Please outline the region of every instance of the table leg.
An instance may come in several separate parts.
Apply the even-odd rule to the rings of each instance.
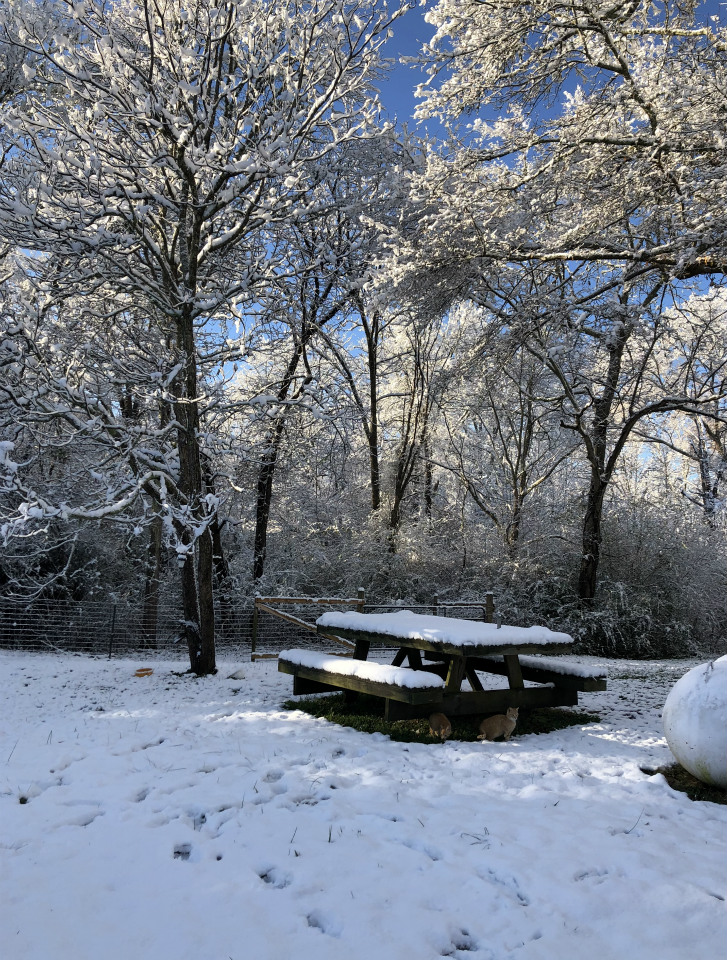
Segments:
[[[405,659],[408,659],[409,665],[412,669],[422,669],[423,665],[420,651],[416,648],[402,647],[397,652],[392,662],[392,666],[401,666]]]
[[[408,660],[410,668],[417,670],[421,670],[423,666],[421,652],[415,648],[410,648],[408,651]]]
[[[445,689],[446,693],[459,693],[463,679],[465,674],[465,658],[460,656],[452,656],[448,666],[447,676],[445,682]]]
[[[504,655],[504,660],[509,682],[510,689],[524,689],[524,681],[518,655],[514,655]]]
[[[465,673],[467,680],[468,680],[473,691],[481,692],[484,691],[483,685],[474,669],[466,665]]]
[[[370,648],[370,642],[365,640],[356,640],[354,650],[353,659],[362,660],[367,660],[368,655]],[[348,703],[355,701],[359,694],[351,690],[344,690],[344,700]]]
[[[356,640],[354,650],[353,659],[362,660],[367,660],[368,655],[370,648],[370,642],[365,640]]]

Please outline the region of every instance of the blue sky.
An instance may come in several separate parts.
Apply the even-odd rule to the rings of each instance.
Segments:
[[[413,130],[414,123],[411,119],[417,100],[414,95],[414,87],[426,78],[421,71],[409,66],[395,64],[387,81],[381,84],[381,100],[386,112],[392,119],[396,117],[400,123],[408,122]],[[433,35],[435,29],[424,21],[425,10],[419,5],[404,14],[394,25],[394,36],[387,46],[387,55],[394,60],[402,56],[414,56],[418,54],[423,43],[429,40]]]

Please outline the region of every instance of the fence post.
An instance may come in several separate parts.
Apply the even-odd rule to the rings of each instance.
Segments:
[[[114,603],[112,611],[112,617],[109,640],[108,659],[111,659],[113,647],[115,630],[115,624],[117,607]]]
[[[256,650],[258,631],[258,619],[259,613],[257,605],[258,596],[257,595],[254,599],[251,634],[251,661]]]
[[[361,587],[357,590],[359,612],[363,612],[365,604],[365,589]]]
[[[492,592],[487,592],[485,596],[485,616],[484,618],[486,623],[490,623],[494,622],[494,596]]]
[[[436,617],[439,613],[439,595],[435,593],[433,596],[433,612]]]

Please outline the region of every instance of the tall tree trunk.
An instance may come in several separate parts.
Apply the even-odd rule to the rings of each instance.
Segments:
[[[193,306],[197,285],[197,269],[200,234],[199,210],[190,201],[190,196],[194,197],[194,173],[189,169],[181,147],[178,162],[185,173],[180,197],[179,220],[179,263],[182,283],[183,301],[177,323],[177,347],[184,364],[176,383],[175,417],[179,425],[177,430],[180,471],[179,487],[185,497],[189,517],[184,526],[183,544],[188,548],[182,564],[182,578],[184,626],[192,673],[203,675],[215,673],[215,619],[213,597],[213,549],[209,525],[211,521],[206,501],[200,438],[199,390]]]
[[[512,488],[511,514],[510,519],[506,526],[505,533],[505,544],[511,557],[514,558],[517,553],[520,537],[522,522],[522,516],[523,502],[522,491],[518,484]]]
[[[399,483],[395,488],[389,515],[389,526],[392,532],[398,532],[401,522],[401,506],[403,493]]]
[[[235,622],[235,605],[230,591],[229,568],[222,541],[222,527],[216,514],[210,526],[212,540],[214,579],[217,590],[218,600],[218,608],[220,616],[219,634],[224,639],[233,639],[235,634],[234,628]]]
[[[161,570],[162,523],[161,516],[154,516],[150,529],[149,551],[147,561],[147,570],[144,587],[144,595],[142,613],[142,634],[145,647],[156,647]]]
[[[368,444],[371,492],[371,504],[372,512],[377,512],[381,505],[381,482],[379,452],[378,421],[378,344],[380,333],[381,318],[379,313],[375,311],[370,325],[367,321],[365,310],[360,302],[360,313],[362,317],[367,344],[367,356],[369,375],[369,386],[370,412],[368,425],[364,417],[364,427]]]
[[[210,519],[206,512],[199,434],[198,385],[193,319],[186,309],[178,324],[178,345],[185,359],[182,375],[182,395],[174,404],[175,417],[179,425],[177,433],[180,470],[180,490],[185,495],[190,515],[183,538],[184,545],[188,547],[182,566],[182,581],[184,625],[192,672],[203,675],[215,672],[215,625],[213,595],[213,559],[212,540],[209,528]],[[192,527],[204,528],[195,536],[192,532]]]
[[[389,514],[389,527],[393,534],[397,533],[401,524],[401,516],[403,501],[413,474],[420,447],[413,432],[410,442],[408,430],[400,447],[392,494],[391,506]]]
[[[431,521],[433,502],[433,465],[429,455],[428,445],[425,445],[424,452],[425,459],[424,466],[424,511],[426,519]]]
[[[432,516],[433,496],[433,464],[431,459],[431,455],[429,431],[429,417],[430,409],[427,403],[424,409],[420,437],[420,449],[423,462],[423,499],[424,515],[428,521]]]
[[[187,642],[191,671],[198,675],[206,675],[215,672],[214,615],[212,580],[212,542],[209,530],[207,528],[197,539],[185,558],[182,567],[181,574],[184,621],[183,632]]]
[[[534,436],[535,426],[535,418],[532,400],[528,398],[524,400],[521,394],[520,403],[520,425],[517,438],[517,450],[511,474],[512,479],[511,490],[511,516],[505,531],[505,543],[512,559],[516,556],[519,544],[522,525],[523,509],[528,493],[528,464]]]
[[[378,512],[381,506],[381,478],[379,448],[378,409],[378,346],[381,330],[381,315],[375,311],[370,322],[363,299],[359,292],[354,292],[352,299],[358,310],[367,345],[367,358],[370,413],[368,413],[359,392],[357,381],[352,369],[343,353],[332,339],[323,334],[324,339],[339,363],[340,368],[349,385],[354,402],[357,408],[366,440],[368,452],[371,501],[372,514]]]
[[[582,532],[582,553],[578,581],[578,590],[579,598],[588,603],[592,602],[596,595],[597,577],[602,539],[601,530],[604,497],[608,486],[597,469],[592,469]]]
[[[272,495],[273,483],[279,449],[282,439],[284,427],[283,419],[279,418],[268,435],[268,446],[262,458],[258,475],[256,506],[256,521],[254,541],[253,568],[253,580],[259,580],[263,575],[265,566],[267,543],[267,536]]]
[[[623,322],[608,343],[609,361],[605,380],[601,394],[595,402],[593,421],[590,433],[586,437],[586,448],[591,468],[590,482],[582,531],[582,551],[578,579],[578,593],[581,600],[590,604],[594,600],[597,586],[597,575],[600,558],[602,513],[605,495],[616,461],[613,455],[607,460],[609,421],[617,392],[624,350],[633,328]]]
[[[208,527],[198,538],[197,562],[198,592],[198,599],[200,618],[200,639],[199,652],[194,671],[199,674],[207,674],[215,672],[216,668],[214,635],[215,631],[215,621],[213,579],[214,573],[212,536]]]
[[[256,505],[256,520],[253,559],[253,579],[258,580],[263,576],[266,558],[268,525],[272,498],[273,481],[285,426],[285,416],[278,416],[267,435],[267,446],[262,458],[258,475]],[[281,403],[287,399],[300,361],[303,356],[306,346],[315,331],[312,326],[306,329],[290,360],[277,395],[277,400]],[[310,377],[306,376],[296,396],[309,384]]]
[[[368,443],[370,475],[371,497],[371,508],[374,513],[379,511],[381,504],[381,482],[379,456],[378,441],[378,428],[376,423],[372,419],[370,433],[367,438]]]
[[[701,500],[706,520],[710,528],[714,529],[716,525],[716,518],[719,502],[718,496],[719,492],[720,475],[718,471],[715,477],[712,473],[710,452],[705,441],[703,428],[699,421],[695,418],[696,441],[694,441],[692,447],[699,466]]]
[[[426,439],[428,418],[428,398],[420,360],[417,355],[412,382],[409,386],[409,393],[402,413],[399,448],[389,518],[389,526],[391,533],[389,540],[391,552],[396,552],[396,538],[401,522],[401,512],[404,498],[415,471],[423,444]]]
[[[228,639],[234,637],[234,606],[230,591],[230,571],[222,540],[222,528],[224,524],[220,522],[219,515],[216,511],[209,524],[209,529],[212,541],[213,578],[217,597],[217,607],[220,618],[218,633],[223,638]],[[204,455],[202,460],[204,488],[207,494],[216,495],[215,479],[209,456]]]

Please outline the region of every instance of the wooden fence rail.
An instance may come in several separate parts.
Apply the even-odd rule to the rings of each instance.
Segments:
[[[287,612],[275,608],[280,605],[291,605],[306,606],[311,605],[340,607],[345,606],[352,606],[357,608],[359,612],[363,612],[365,604],[365,590],[359,589],[357,598],[317,598],[295,597],[263,597],[257,596],[254,601],[252,625],[251,652],[251,659],[255,660],[263,656],[256,653],[256,649],[259,630],[259,613],[263,612],[274,616],[285,621],[290,622],[303,629],[316,633],[316,625]],[[353,650],[354,645],[348,641],[335,636],[325,634],[325,639],[338,643]]]

